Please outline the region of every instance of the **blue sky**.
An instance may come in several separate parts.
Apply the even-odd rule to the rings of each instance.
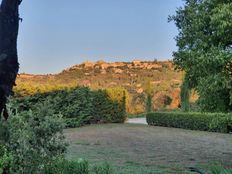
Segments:
[[[183,0],[24,0],[20,8],[20,14],[24,21],[20,25],[18,45],[18,50],[20,65],[20,72],[42,74],[53,73],[57,73],[70,66],[88,60],[90,61],[103,60],[111,62],[116,61],[130,61],[134,59],[152,60],[156,58],[159,60],[172,59],[172,52],[176,49],[174,37],[177,35],[177,30],[174,24],[167,21],[168,15],[175,13],[176,8],[183,4]]]

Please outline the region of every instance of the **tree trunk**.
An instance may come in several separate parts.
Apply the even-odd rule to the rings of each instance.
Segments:
[[[0,8],[0,114],[3,115],[6,120],[8,116],[6,109],[6,101],[8,96],[12,93],[12,89],[15,84],[16,77],[18,73],[19,66],[18,62],[17,49],[17,42],[19,23],[19,17],[18,8],[21,2],[21,0],[2,0],[2,2]]]

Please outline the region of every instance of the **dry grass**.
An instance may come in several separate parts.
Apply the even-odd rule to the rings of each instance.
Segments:
[[[197,165],[203,166],[212,162],[218,162],[228,167],[231,167],[232,149],[232,135],[228,134],[222,134],[206,132],[184,130],[180,129],[156,127],[151,127],[144,125],[122,124],[109,124],[105,125],[95,125],[74,129],[69,129],[65,131],[65,135],[70,143],[68,157],[73,159],[78,158],[84,158],[88,160],[92,163],[107,161],[118,168],[117,173],[144,173],[187,173],[186,170],[189,167],[193,167]]]

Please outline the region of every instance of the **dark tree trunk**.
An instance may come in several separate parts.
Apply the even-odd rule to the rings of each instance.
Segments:
[[[21,2],[21,0],[2,0],[0,8],[0,114],[3,115],[6,120],[8,116],[6,109],[6,101],[8,96],[12,93],[12,89],[15,84],[16,77],[18,73],[19,66],[18,62],[17,49],[17,42],[19,23],[19,17],[18,8]]]

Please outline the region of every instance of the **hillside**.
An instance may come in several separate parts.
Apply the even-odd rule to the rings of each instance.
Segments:
[[[14,90],[17,95],[25,96],[26,95],[31,95],[38,92],[45,92],[58,89],[68,88],[74,86],[86,86],[92,89],[119,88],[123,88],[128,91],[130,98],[130,105],[129,112],[134,113],[144,112],[146,96],[145,90],[151,87],[153,94],[153,100],[154,110],[162,108],[176,109],[180,104],[179,94],[180,92],[180,87],[183,76],[183,72],[178,72],[174,70],[174,64],[170,61],[142,61],[136,60],[132,62],[122,62],[108,63],[103,61],[93,62],[88,61],[81,64],[76,65],[64,70],[58,74],[42,75],[20,74],[17,79],[17,86]]]

